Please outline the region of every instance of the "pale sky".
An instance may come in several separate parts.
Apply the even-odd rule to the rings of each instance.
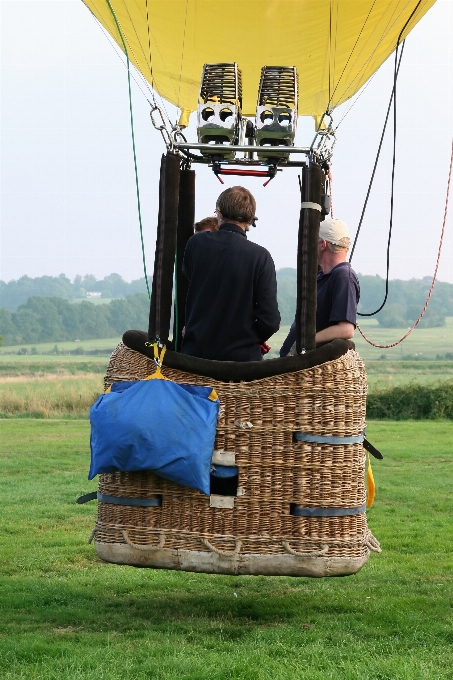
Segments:
[[[143,276],[132,156],[126,70],[123,63],[81,0],[1,0],[1,187],[0,278],[7,281],[24,276],[94,274],[98,279],[115,271],[129,281]],[[394,223],[390,271],[390,278],[419,278],[433,274],[442,224],[453,129],[453,0],[439,0],[407,38],[398,84],[398,126]],[[355,234],[375,156],[393,83],[393,57],[388,59],[341,124],[332,166],[334,215],[345,220]],[[240,183],[251,189],[257,198],[258,226],[249,237],[269,249],[278,268],[296,266],[297,233],[299,206],[297,170],[285,170],[264,189],[257,179],[225,178],[225,186]],[[152,274],[156,229],[159,162],[165,150],[160,134],[150,126],[148,101],[133,82],[133,98],[138,162],[148,271]],[[385,276],[386,247],[390,199],[391,133],[390,125],[353,265],[359,273]],[[197,166],[197,220],[213,213],[216,198],[222,188],[210,169]],[[438,278],[453,283],[453,197]],[[314,131],[312,119],[299,118],[297,144],[310,145]],[[335,122],[339,122],[350,103],[333,113]],[[192,141],[197,141],[193,121],[187,134]],[[167,108],[174,119],[174,107]]]

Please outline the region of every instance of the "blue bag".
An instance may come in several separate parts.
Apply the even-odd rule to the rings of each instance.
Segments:
[[[155,374],[144,380],[116,383],[112,386],[111,391],[100,396],[90,410],[91,434],[91,464],[88,479],[92,479],[96,474],[116,472],[151,471],[171,481],[196,489],[209,496],[210,490],[210,472],[219,407],[219,400],[215,391],[208,387],[174,383],[163,377],[159,367]]]

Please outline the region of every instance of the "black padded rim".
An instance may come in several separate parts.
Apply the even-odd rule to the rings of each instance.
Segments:
[[[194,357],[169,350],[166,351],[163,362],[166,367],[225,382],[248,382],[252,381],[307,369],[339,358],[355,347],[354,343],[349,340],[337,339],[302,355],[252,362],[230,362],[211,360]],[[124,333],[122,340],[127,347],[140,353],[154,360],[153,348],[145,345],[148,340],[148,334],[142,331],[130,330]]]

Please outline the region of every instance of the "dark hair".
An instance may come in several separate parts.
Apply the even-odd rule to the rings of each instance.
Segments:
[[[194,232],[213,231],[218,230],[219,227],[217,217],[211,216],[203,219],[198,222],[194,224]]]
[[[216,206],[226,220],[230,219],[240,223],[251,224],[255,216],[256,207],[256,203],[254,198],[250,191],[243,187],[239,186],[234,186],[221,193],[217,200]]]

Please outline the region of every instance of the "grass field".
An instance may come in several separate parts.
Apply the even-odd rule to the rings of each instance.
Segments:
[[[0,418],[21,417],[55,418],[64,416],[87,418],[89,409],[103,389],[103,376],[108,360],[98,362],[70,363],[66,366],[58,361],[55,365],[50,362],[45,364],[39,363],[23,364],[22,362],[0,365]],[[367,365],[369,394],[414,383],[435,386],[442,382],[453,380],[453,362],[425,362],[423,368],[418,364],[412,367],[404,362],[388,362],[383,373],[380,361]]]
[[[0,417],[22,416],[44,418],[66,415],[87,418],[90,407],[103,390],[103,376],[99,373],[87,373],[83,375],[76,373],[75,375],[47,374],[37,376],[33,378],[25,376],[8,377],[0,380]]]
[[[407,339],[395,348],[387,349],[374,348],[363,339],[358,330],[355,331],[354,341],[357,350],[366,362],[379,360],[381,364],[387,361],[398,361],[411,356],[413,361],[422,362],[426,360],[436,360],[438,355],[444,356],[453,351],[453,317],[447,317],[445,327],[421,329],[416,328]],[[399,329],[381,328],[375,319],[358,319],[360,326],[369,339],[376,344],[390,344],[395,342],[407,332],[407,328]],[[289,330],[289,326],[283,326],[267,343],[273,348],[268,357],[278,356],[278,352]]]
[[[422,329],[416,328],[410,336],[402,343],[398,347],[385,350],[372,347],[362,338],[357,330],[354,339],[357,349],[366,362],[378,361],[383,364],[385,360],[393,362],[411,358],[413,362],[421,363],[427,360],[434,361],[438,359],[438,355],[442,356],[453,351],[453,317],[447,317],[445,327]],[[105,350],[106,352],[114,350],[120,338],[110,338],[77,342],[45,343],[33,345],[13,346],[0,347],[0,369],[4,361],[18,360],[28,362],[57,358],[47,353],[52,352],[56,343],[60,352]],[[360,324],[366,335],[377,344],[388,344],[394,342],[404,335],[407,329],[393,329],[381,328],[374,319],[361,319]],[[289,326],[283,326],[268,342],[272,349],[268,356],[270,358],[278,356],[279,350],[289,330]],[[87,360],[95,357],[81,355],[77,357],[71,356],[59,356],[60,360]],[[30,352],[32,347],[36,348],[37,355],[30,355],[18,356],[18,351],[23,348]]]
[[[36,345],[36,354],[17,355],[18,348],[6,347],[0,349],[0,418],[19,416],[31,417],[57,417],[61,416],[86,417],[90,406],[102,389],[102,376],[105,372],[109,358],[109,353],[118,343],[119,338],[67,343],[57,343],[60,352],[77,350],[85,352],[105,350],[105,356],[83,355],[51,355],[55,343]],[[365,359],[370,393],[377,390],[384,390],[414,382],[427,385],[434,385],[453,378],[453,361],[435,360],[436,355],[442,356],[453,349],[453,318],[449,318],[445,328],[415,330],[411,338],[412,346],[404,346],[404,356],[412,356],[409,351],[416,349],[412,360],[402,360],[398,353],[390,353],[388,360],[378,358],[387,355],[381,350],[376,350],[365,344],[356,331],[357,349]],[[366,320],[363,324],[369,334],[377,334],[375,339],[382,339],[384,332],[389,338],[391,333],[402,334],[397,330],[379,328],[374,320]],[[289,329],[286,325],[269,342],[273,349],[269,356],[275,357]]]
[[[87,421],[49,420],[5,420],[0,422],[1,490],[2,504],[0,550],[0,677],[5,680],[209,680],[449,680],[453,678],[453,547],[451,526],[453,474],[451,449],[453,422],[421,423],[369,423],[367,436],[384,453],[384,460],[373,464],[378,496],[368,515],[369,525],[382,544],[383,553],[371,555],[369,562],[356,576],[339,579],[316,579],[265,577],[231,577],[136,569],[101,563],[86,541],[95,521],[95,503],[77,507],[76,496],[96,488],[96,482],[87,482],[89,429]]]
[[[51,359],[55,359],[56,354],[50,354],[56,346],[59,352],[79,351],[81,354],[78,356],[69,356],[66,358],[70,360],[79,359],[86,359],[89,357],[83,355],[82,352],[88,352],[96,350],[105,352],[105,354],[110,354],[117,345],[121,338],[115,336],[114,338],[87,340],[82,341],[54,342],[43,343],[14,346],[9,345],[0,347],[0,366],[3,361],[10,361],[12,358],[27,361],[41,361],[47,357]],[[27,354],[23,355],[19,354],[20,350],[26,350]],[[32,355],[28,354],[35,348],[36,354]],[[64,360],[64,356],[59,358]]]

